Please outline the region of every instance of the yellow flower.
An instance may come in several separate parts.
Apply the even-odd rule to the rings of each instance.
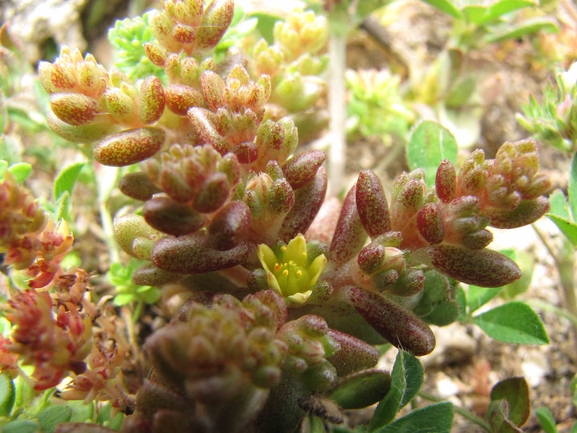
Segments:
[[[305,303],[311,295],[312,291],[327,263],[326,257],[321,254],[309,263],[306,240],[302,234],[298,234],[288,245],[280,247],[280,251],[277,255],[271,248],[264,244],[259,245],[257,252],[260,261],[267,274],[267,279],[269,287],[279,293],[289,305],[294,304],[301,305]]]

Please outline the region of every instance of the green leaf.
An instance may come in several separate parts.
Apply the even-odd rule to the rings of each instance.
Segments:
[[[400,350],[397,355],[391,376],[392,378],[391,389],[385,397],[378,405],[369,426],[369,433],[378,431],[392,421],[395,417],[398,411],[416,396],[423,382],[424,372],[423,368],[419,360],[415,357],[407,352]]]
[[[455,298],[456,301],[459,306],[460,314],[458,320],[461,321],[466,321],[467,313],[467,296],[462,286],[458,286],[457,292]]]
[[[12,380],[7,373],[2,373],[0,376],[0,417],[8,417],[10,414],[14,405],[15,399],[15,389],[14,384]]]
[[[136,298],[134,294],[130,293],[122,293],[124,294],[119,294],[114,297],[113,302],[115,306],[122,306],[127,304],[136,300]]]
[[[0,160],[0,180],[4,180],[4,176],[8,166],[8,162],[4,160]]]
[[[32,171],[32,166],[27,163],[16,163],[8,168],[8,170],[14,177],[17,182],[21,183],[28,178]]]
[[[41,427],[36,422],[29,420],[17,420],[9,423],[4,426],[1,433],[41,433]]]
[[[473,321],[491,337],[496,340],[509,343],[524,344],[549,344],[549,339],[541,321],[538,316],[527,304],[520,302],[510,302],[474,317]]]
[[[421,299],[417,307],[413,310],[415,314],[427,322],[439,326],[445,326],[455,321],[459,317],[460,309],[458,304],[452,297],[451,287],[447,277],[434,270],[430,270],[425,273],[425,282]]]
[[[478,309],[496,296],[500,293],[502,289],[501,287],[495,288],[489,288],[479,287],[474,285],[470,285],[468,289],[468,295],[467,306],[470,314]]]
[[[108,403],[99,410],[98,413],[96,422],[101,425],[105,425],[110,428],[114,430],[119,430],[124,418],[124,414],[120,412],[115,415],[117,416],[111,417],[111,412],[112,404]]]
[[[466,19],[470,23],[477,24],[477,25],[484,21],[488,8],[485,6],[474,4],[472,5],[468,5],[462,8],[462,12]]]
[[[516,425],[520,427],[525,424],[530,414],[530,406],[529,389],[526,380],[522,377],[513,377],[499,382],[492,388],[490,396],[492,401],[502,400],[506,400],[508,404],[508,419]]]
[[[571,213],[573,217],[572,219],[574,222],[577,217],[577,152],[573,157],[571,167],[568,185],[568,190],[569,204],[571,209]]]
[[[60,172],[57,176],[54,183],[53,194],[55,200],[59,200],[64,193],[67,192],[71,195],[75,184],[79,174],[82,169],[86,163],[84,162],[77,162],[67,166],[63,169]]]
[[[569,205],[565,196],[561,190],[557,189],[549,197],[550,205],[550,209],[548,215],[554,215],[568,221],[572,220],[569,209]]]
[[[508,27],[492,35],[488,35],[485,39],[485,42],[490,43],[499,42],[510,39],[517,39],[527,35],[542,31],[548,33],[557,33],[559,29],[555,20],[547,17],[536,17],[523,21],[512,27]]]
[[[258,20],[257,28],[262,36],[270,46],[274,43],[274,39],[273,30],[276,23],[281,18],[267,13],[261,12],[263,13],[257,13],[250,15],[257,18]]]
[[[450,131],[433,121],[422,121],[412,133],[407,148],[407,157],[409,166],[412,171],[420,167],[425,171],[426,179],[426,183],[428,187],[434,186],[436,173],[438,167],[442,160],[447,159],[456,166],[458,149],[456,141]]]
[[[492,433],[523,433],[521,429],[508,419],[509,407],[508,402],[503,399],[491,401],[487,410],[486,417],[488,419]]]
[[[14,137],[0,134],[0,160],[6,160],[9,164],[13,164],[21,161],[21,143]]]
[[[331,394],[329,397],[340,407],[344,409],[358,409],[369,406],[381,400],[389,392],[391,385],[391,376],[388,372],[377,370],[365,370],[345,378]]]
[[[36,395],[36,392],[31,385],[22,378],[22,376],[19,376],[14,380],[15,384],[15,394],[16,396],[14,406],[17,407],[27,407],[31,406],[33,400]]]
[[[453,405],[449,402],[440,402],[412,411],[407,415],[376,431],[379,433],[450,433],[452,428],[453,420]]]
[[[558,433],[555,420],[551,412],[548,408],[544,407],[539,407],[541,408],[536,409],[535,413],[541,426],[546,433]]]
[[[45,433],[53,433],[57,425],[70,421],[72,414],[72,409],[66,405],[53,405],[41,411],[37,416],[39,422],[43,429]]]
[[[453,1],[447,0],[422,0],[425,2],[445,13],[454,17],[455,18],[460,19],[464,18],[461,12],[455,5]]]
[[[309,433],[326,433],[323,420],[321,418],[314,416],[309,416]]]
[[[469,99],[473,93],[476,87],[477,83],[477,77],[467,77],[460,80],[454,85],[452,87],[449,94],[445,100],[446,107],[456,108],[461,106],[465,104]]]
[[[536,6],[538,6],[538,2],[531,0],[502,0],[495,3],[488,7],[485,15],[481,21],[476,24],[486,23],[492,21],[496,20],[504,15],[519,9]]]
[[[92,422],[94,414],[94,402],[86,404],[82,401],[68,401],[67,404],[72,410],[70,422]]]
[[[518,295],[527,291],[530,285],[532,279],[535,262],[534,255],[533,255],[521,250],[513,250],[511,255],[508,256],[519,265],[522,273],[521,277],[517,280],[503,287],[502,296],[507,299],[511,299]],[[506,254],[503,250],[502,252]]]
[[[560,230],[567,238],[573,246],[577,246],[577,224],[575,223],[559,217],[555,215],[547,214],[547,215],[557,226]]]

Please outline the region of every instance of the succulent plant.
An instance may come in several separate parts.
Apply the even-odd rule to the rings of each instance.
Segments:
[[[548,211],[548,180],[541,174],[534,141],[506,142],[491,161],[475,150],[458,171],[445,159],[436,172],[435,188],[427,188],[423,169],[401,174],[393,185],[390,206],[380,179],[370,170],[362,171],[340,206],[325,200],[327,181],[323,151],[298,149],[301,125],[309,137],[321,125],[324,84],[319,76],[327,66],[322,51],[327,39],[327,21],[311,12],[297,11],[275,24],[273,45],[260,39],[250,50],[217,63],[211,55],[233,18],[233,0],[165,0],[162,11],[150,12],[144,19],[124,21],[110,34],[117,45],[126,49],[135,34],[141,39],[138,49],[149,61],[133,75],[105,69],[90,55],[64,47],[55,63],[40,63],[39,77],[50,98],[49,125],[55,133],[70,141],[93,144],[94,160],[103,165],[123,167],[137,164],[121,179],[120,190],[134,200],[130,209],[114,220],[114,235],[122,251],[144,262],[131,273],[134,285],[147,287],[148,295],[129,284],[118,284],[129,295],[151,303],[159,296],[151,287],[190,289],[190,297],[169,323],[149,336],[144,347],[152,368],[133,397],[122,380],[122,361],[130,349],[110,318],[80,297],[65,308],[46,292],[35,291],[63,273],[57,265],[72,240],[64,225],[49,224],[35,202],[7,175],[0,187],[0,252],[7,251],[7,263],[32,275],[29,290],[17,293],[10,302],[16,312],[7,317],[16,325],[10,341],[0,345],[3,355],[16,354],[38,364],[38,351],[51,356],[32,376],[45,389],[70,372],[74,380],[62,396],[71,399],[111,399],[115,408],[128,414],[122,432],[185,432],[295,431],[312,399],[338,394],[339,386],[377,363],[378,353],[372,345],[387,342],[418,357],[432,352],[436,341],[428,323],[445,325],[456,319],[453,280],[488,287],[502,286],[520,277],[519,267],[503,254],[486,248],[493,239],[487,227],[513,228],[532,223]],[[30,327],[55,336],[49,348],[25,336]],[[127,51],[119,61],[124,71],[135,63]],[[446,313],[429,314],[442,302],[455,307]],[[390,387],[389,373],[379,373],[382,380]],[[270,417],[273,411],[283,412],[277,420]],[[379,400],[363,399],[367,406]]]

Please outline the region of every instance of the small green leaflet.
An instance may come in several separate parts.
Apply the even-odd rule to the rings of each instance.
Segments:
[[[59,202],[57,217],[60,218],[68,219],[69,203],[73,188],[80,173],[86,162],[76,162],[65,167],[56,177],[53,190],[53,195],[56,202]]]
[[[411,134],[407,148],[407,158],[410,169],[413,170],[420,168],[424,170],[426,178],[426,183],[429,188],[435,185],[435,179],[437,170],[440,163],[445,159],[449,160],[454,166],[456,164],[458,149],[456,141],[454,137],[450,131],[433,121],[422,121]]]
[[[449,402],[440,402],[412,411],[407,415],[394,421],[394,422],[375,431],[379,433],[450,433],[452,428],[453,420],[453,405]]]
[[[508,343],[523,344],[548,344],[549,340],[548,336],[541,321],[538,316],[527,304],[520,302],[510,302],[473,317],[473,321],[485,332],[492,338],[496,340]]]
[[[380,432],[382,428],[391,422],[395,417],[398,411],[401,409],[415,397],[423,383],[424,371],[420,361],[415,357],[407,352],[399,351],[391,374],[392,380],[391,389],[385,397],[378,405],[370,424],[368,432]]]

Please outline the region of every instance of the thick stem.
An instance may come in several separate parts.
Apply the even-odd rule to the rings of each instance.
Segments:
[[[459,414],[470,421],[484,429],[485,431],[490,432],[492,431],[491,426],[487,422],[470,411],[462,407],[453,404],[454,410]],[[442,402],[446,400],[435,396],[426,392],[421,391],[417,394],[424,399],[434,402]]]
[[[338,30],[332,26],[329,44],[329,103],[330,125],[329,123],[331,142],[329,156],[329,188],[328,195],[329,197],[338,195],[343,186],[343,182],[345,165],[345,127],[346,117],[345,92],[345,71],[346,49],[346,31]]]

